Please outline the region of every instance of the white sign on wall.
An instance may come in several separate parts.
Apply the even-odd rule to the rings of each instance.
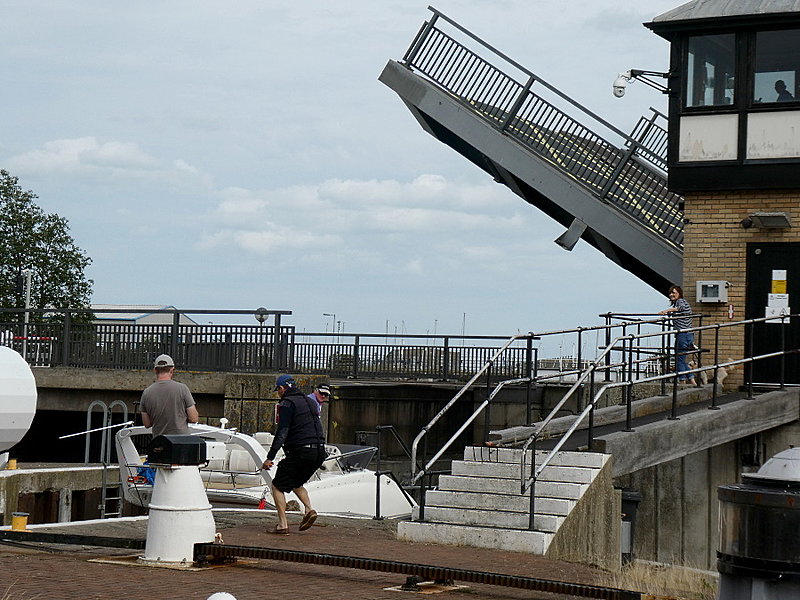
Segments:
[[[780,317],[790,315],[791,311],[789,305],[789,294],[785,293],[770,293],[768,296],[768,304],[765,308],[765,317],[771,319],[765,322],[768,323],[789,323],[789,319],[780,319]]]

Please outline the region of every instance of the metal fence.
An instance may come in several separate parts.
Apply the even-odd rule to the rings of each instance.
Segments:
[[[283,371],[299,374],[318,374],[338,378],[465,382],[490,361],[491,369],[481,380],[513,379],[533,376],[542,383],[568,384],[573,382],[597,349],[612,344],[611,331],[641,334],[644,327],[666,327],[666,323],[642,325],[642,315],[599,315],[606,321],[603,325],[520,335],[510,343],[507,336],[433,335],[375,333],[297,332],[295,326],[282,325],[280,317],[289,311],[274,311],[274,324],[232,325],[185,323],[192,311],[162,310],[170,324],[78,322],[82,314],[87,321],[87,311],[51,310],[29,310],[30,322],[23,322],[24,309],[0,309],[0,345],[10,346],[22,354],[31,366],[119,369],[150,369],[156,356],[162,353],[170,354],[182,370],[238,372],[268,372]],[[635,349],[637,374],[664,372],[665,348],[639,348]],[[615,380],[625,375],[621,369],[607,365],[607,376]],[[203,314],[253,314],[247,311],[207,311]],[[702,324],[702,315],[697,315],[698,323]]]
[[[462,336],[393,334],[297,333],[294,326],[261,324],[251,325],[182,324],[180,316],[192,313],[173,310],[156,311],[167,314],[171,324],[76,322],[76,316],[87,311],[52,311],[30,310],[34,317],[26,324],[21,319],[22,309],[0,309],[0,344],[14,347],[32,366],[43,367],[58,366],[119,369],[150,369],[155,357],[162,353],[170,354],[182,370],[242,372],[288,371],[293,373],[320,374],[343,378],[377,378],[407,380],[454,381],[466,380],[507,340],[507,336]],[[521,342],[505,351],[496,362],[495,375],[507,377],[521,376],[534,367],[536,349],[529,343]]]
[[[573,100],[441,13],[431,8],[433,15],[422,27],[403,59],[404,64],[452,94],[502,132],[513,137],[537,155],[568,174],[597,197],[629,215],[647,229],[674,246],[681,248],[683,241],[683,217],[680,207],[681,197],[668,190],[665,172],[667,130],[656,122],[666,117],[655,110],[650,118],[642,118],[629,136]],[[519,81],[493,64],[498,61],[521,74]],[[578,116],[571,115],[555,103],[568,108]],[[619,144],[609,141],[608,137],[618,138]],[[605,132],[602,136],[594,132],[599,129]],[[585,126],[579,119],[592,123]],[[553,100],[545,99],[544,92]],[[490,55],[491,61],[481,55]]]
[[[330,334],[333,344],[327,341],[325,334],[304,334],[303,339],[316,340],[294,343],[292,349],[292,364],[295,372],[322,373],[341,378],[378,378],[447,381],[451,380],[460,381],[468,379],[506,341],[507,337],[430,336],[426,335],[412,336],[405,335],[357,334],[347,336]],[[519,376],[532,368],[535,350],[523,342],[508,349],[496,363],[496,371],[510,377]]]
[[[277,337],[275,327],[221,326],[190,326],[182,325],[175,329],[168,325],[114,325],[72,324],[66,332],[62,324],[30,323],[25,333],[18,324],[0,323],[4,345],[9,345],[22,354],[31,365],[39,367],[60,366],[95,368],[135,369],[150,368],[155,357],[163,353],[170,354],[181,367],[192,370],[259,371],[283,368],[290,363],[289,353],[294,327],[280,327]]]
[[[150,369],[157,354],[168,353],[184,369],[195,370],[252,372],[285,369],[291,362],[291,347],[294,336],[294,327],[281,325],[280,317],[289,311],[269,311],[264,316],[274,316],[275,325],[214,325],[184,324],[180,318],[188,313],[172,309],[149,311],[153,314],[163,314],[169,323],[113,322],[85,321],[93,316],[86,310],[27,310],[28,320],[20,317],[27,312],[22,309],[0,309],[0,344],[10,346],[19,352],[31,366],[41,367],[58,366],[123,369]],[[248,314],[248,311],[195,311],[207,314]],[[103,309],[103,313],[128,312]]]

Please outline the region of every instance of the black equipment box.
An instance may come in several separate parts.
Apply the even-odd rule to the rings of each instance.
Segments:
[[[162,435],[154,438],[148,448],[148,462],[152,464],[191,465],[200,465],[206,463],[206,441],[197,436],[189,435]]]

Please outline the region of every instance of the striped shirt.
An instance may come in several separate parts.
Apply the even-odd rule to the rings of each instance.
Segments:
[[[679,298],[671,305],[677,310],[672,313],[673,319],[673,325],[677,330],[691,328],[692,326],[692,317],[691,319],[692,310],[687,300],[683,298]]]

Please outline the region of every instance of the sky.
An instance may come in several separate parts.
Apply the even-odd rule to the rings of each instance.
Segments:
[[[429,14],[428,3],[405,0],[276,1],[142,0],[136,2],[5,0],[1,26],[0,67],[4,76],[0,166],[20,178],[20,186],[37,194],[40,207],[67,219],[75,242],[92,258],[93,303],[170,305],[182,309],[276,309],[294,312],[283,320],[300,331],[391,332],[425,334],[509,335],[599,324],[600,312],[652,313],[667,305],[664,297],[582,241],[569,253],[553,243],[564,228],[422,130],[396,94],[377,80],[388,60],[399,60]],[[669,45],[641,24],[682,3],[678,0],[440,0],[433,6],[625,132],[652,106],[666,112],[666,97],[640,83],[631,84],[623,100],[613,97],[610,86],[618,73],[633,68],[667,71]],[[227,322],[204,315],[199,321]]]

